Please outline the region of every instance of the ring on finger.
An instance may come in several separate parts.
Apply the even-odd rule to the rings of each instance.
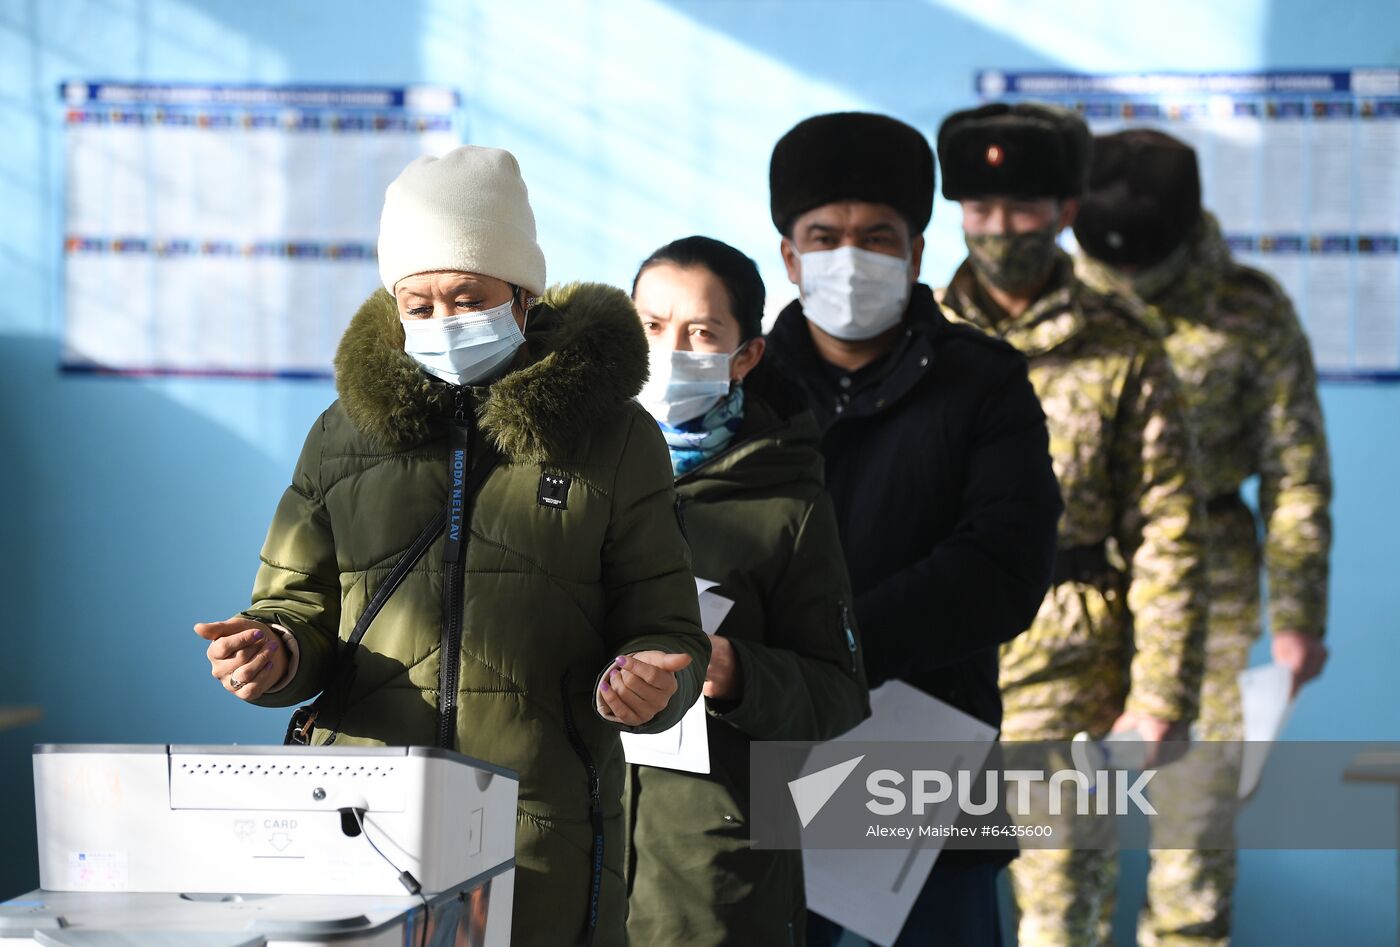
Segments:
[[[231,676],[228,680],[228,682],[233,690],[238,690],[248,682],[240,681],[236,678]]]

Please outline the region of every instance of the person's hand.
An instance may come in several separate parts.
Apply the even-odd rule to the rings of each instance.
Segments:
[[[1272,653],[1274,662],[1288,668],[1292,674],[1291,696],[1295,696],[1300,688],[1320,674],[1330,653],[1323,641],[1315,635],[1293,631],[1281,631],[1273,634]]]
[[[711,655],[702,692],[705,697],[726,700],[739,700],[742,694],[742,670],[733,646],[726,638],[720,635],[713,635],[710,639],[712,646]]]
[[[194,633],[211,642],[206,652],[211,664],[211,673],[229,691],[243,700],[251,700],[260,696],[284,675],[287,667],[287,656],[277,634],[261,622],[237,616],[224,621],[194,624]]]
[[[1166,742],[1183,743],[1189,738],[1189,727],[1184,723],[1126,710],[1115,722],[1111,729],[1111,734],[1135,730],[1144,744],[1145,758],[1143,768],[1147,769],[1170,762],[1169,758],[1164,758],[1162,744]],[[1172,757],[1180,756],[1186,750],[1183,745]]]
[[[652,720],[668,703],[677,690],[675,673],[689,666],[693,660],[689,655],[651,650],[618,657],[605,673],[598,688],[598,709],[605,719],[629,726],[641,726]]]

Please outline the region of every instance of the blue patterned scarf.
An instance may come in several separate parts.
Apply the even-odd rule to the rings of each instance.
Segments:
[[[679,476],[699,466],[726,448],[742,425],[744,398],[742,387],[736,386],[727,397],[701,417],[687,421],[676,427],[658,422],[669,449],[674,475]]]

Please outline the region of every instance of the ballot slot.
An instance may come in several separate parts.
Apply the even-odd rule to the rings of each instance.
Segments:
[[[180,752],[173,747],[169,759],[170,808],[175,809],[221,809],[331,811],[353,806],[371,812],[401,812],[406,809],[406,769],[401,756],[329,758],[312,755],[274,756],[227,753]]]

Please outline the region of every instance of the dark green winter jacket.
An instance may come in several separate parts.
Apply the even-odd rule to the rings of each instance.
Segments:
[[[846,732],[870,713],[848,579],[831,501],[823,489],[823,459],[817,449],[818,429],[810,413],[784,419],[757,399],[750,399],[735,446],[676,480],[697,577],[721,583],[713,592],[735,601],[718,632],[732,642],[742,673],[742,695],[736,703],[707,700],[711,773],[704,775],[629,765],[625,802],[628,809],[629,936],[633,945],[803,945],[805,905],[800,851],[752,850],[749,844],[750,742],[754,740],[821,741]]]
[[[626,901],[620,795],[625,772],[618,730],[595,711],[594,687],[601,671],[617,655],[652,649],[692,655],[669,707],[641,731],[669,728],[698,696],[708,659],[666,448],[653,420],[632,400],[646,376],[646,343],[626,294],[604,286],[580,285],[553,291],[529,314],[525,345],[507,373],[487,389],[455,389],[426,374],[403,350],[404,335],[394,301],[377,291],[353,318],[336,355],[338,399],[314,424],[268,533],[248,615],[287,627],[298,641],[299,665],[288,685],[258,702],[281,707],[306,701],[326,687],[337,648],[402,551],[445,504],[448,491],[447,425],[462,390],[467,412],[504,455],[472,505],[467,529],[455,741],[457,750],[519,773],[513,944],[557,946],[584,942],[591,887],[590,778],[597,776],[606,823],[596,945],[624,944]],[[440,537],[379,613],[357,652],[357,673],[336,744],[434,744],[445,571]],[[569,479],[562,508],[540,501],[544,473]]]

